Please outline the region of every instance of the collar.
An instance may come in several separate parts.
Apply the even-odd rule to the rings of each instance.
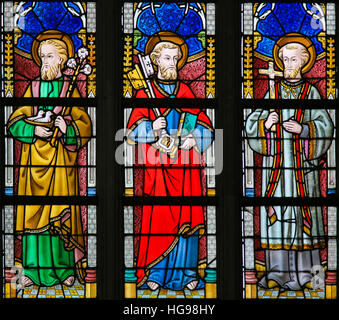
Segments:
[[[169,81],[163,82],[163,81],[158,79],[154,79],[153,81],[154,85],[159,92],[164,96],[166,97],[170,97],[170,95],[164,90],[163,90],[159,84],[160,81],[160,83],[169,84],[175,84],[175,88],[171,96],[176,96],[177,93],[179,89],[180,83],[179,81],[174,81],[170,83]]]
[[[302,79],[297,82],[289,82],[288,80],[284,79],[283,78],[282,82],[281,82],[284,87],[291,88],[296,88],[302,85],[302,83],[303,85],[305,81],[306,80]]]

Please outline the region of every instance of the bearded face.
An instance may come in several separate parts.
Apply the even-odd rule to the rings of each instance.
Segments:
[[[48,80],[50,81],[55,79],[56,77],[61,76],[61,66],[62,60],[59,55],[57,50],[54,45],[49,44],[45,44],[41,46],[40,56],[42,64],[41,67],[41,76],[42,80]]]
[[[297,81],[301,79],[302,77],[301,71],[303,66],[304,66],[305,62],[302,58],[301,52],[300,48],[292,49],[283,48],[283,54],[282,58],[284,65],[284,78],[291,81],[293,80]]]
[[[177,72],[177,64],[180,56],[179,52],[179,48],[163,48],[161,51],[160,57],[158,59],[158,70],[159,68],[158,75],[159,79],[168,81],[171,80],[176,80],[178,75]]]
[[[284,69],[284,78],[288,80],[295,79],[296,79],[301,69],[301,67],[297,67],[293,69]]]
[[[176,80],[177,78],[177,71],[175,67],[160,65],[159,66],[159,70],[161,75],[164,81],[165,80]]]
[[[48,65],[42,65],[41,70],[41,79],[47,81],[51,81],[55,79],[59,73],[60,69],[60,64],[56,63],[56,64],[50,66]]]

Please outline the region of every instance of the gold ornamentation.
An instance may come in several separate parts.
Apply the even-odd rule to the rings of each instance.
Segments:
[[[82,41],[83,46],[86,46],[86,29],[83,28],[78,31],[78,36]]]
[[[124,47],[123,68],[123,95],[125,98],[128,93],[131,98],[132,96],[132,87],[127,75],[130,70],[131,72],[132,68],[132,37],[128,35],[124,38],[125,44],[124,42]]]
[[[132,188],[125,188],[125,196],[133,196],[134,194],[134,189]]]
[[[137,291],[136,284],[134,283],[125,283],[125,298],[128,299],[133,299],[137,298]]]
[[[97,296],[97,284],[95,283],[86,283],[85,286],[85,297],[88,298],[96,298]]]
[[[14,31],[14,45],[17,45],[18,41],[18,39],[22,36],[22,32],[19,28],[15,28]]]
[[[326,285],[325,289],[326,295],[326,299],[337,299],[337,286],[335,285]]]
[[[207,191],[207,196],[215,196],[216,195],[216,191],[215,188],[208,188]]]
[[[88,42],[89,55],[88,55],[87,59],[89,63],[92,67],[93,68],[92,72],[88,77],[88,86],[87,91],[88,89],[88,95],[92,94],[91,93],[95,96],[96,96],[96,62],[95,51],[96,47],[95,42],[95,37],[93,34],[89,34],[87,38]]]
[[[216,299],[217,297],[217,287],[216,283],[206,283],[205,286],[205,295],[206,299]]]
[[[257,31],[254,31],[253,44],[253,49],[255,50],[257,48],[258,44],[262,39],[262,35]]]
[[[5,74],[5,96],[14,96],[14,88],[13,79],[14,75],[13,71],[13,36],[9,33],[5,35],[5,43],[4,48],[5,46],[4,55],[4,63],[6,67],[4,68]]]
[[[244,89],[243,96],[246,98],[253,98],[253,69],[252,71],[253,65],[253,61],[252,52],[253,54],[252,40],[250,36],[249,37],[248,35],[244,41],[244,66],[243,64],[244,73],[243,80],[244,78],[243,87],[244,85],[243,91]]]
[[[215,98],[215,48],[214,44],[216,40],[211,37],[210,36],[207,40],[208,44],[207,49],[207,61],[206,80],[207,78],[206,85],[206,97],[213,96],[211,97]]]
[[[257,284],[245,284],[245,298],[248,299],[257,299]]]
[[[326,50],[326,33],[323,31],[319,33],[317,37],[317,39],[321,44],[323,49]]]
[[[334,44],[335,42],[334,38],[331,37],[327,39],[328,46],[327,47],[327,98],[331,98],[334,99],[336,98],[336,94],[335,85],[336,85],[335,78],[335,48]]]

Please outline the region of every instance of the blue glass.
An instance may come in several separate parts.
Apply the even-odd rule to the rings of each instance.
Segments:
[[[201,10],[201,7],[200,9],[196,3],[190,3],[190,7],[193,7],[197,9]],[[178,3],[181,4],[185,5],[185,3]]]
[[[201,42],[196,38],[185,38],[185,40],[188,46],[188,56],[189,56],[193,55],[202,51],[203,49]]]
[[[30,34],[35,35],[39,34],[43,29],[43,28],[40,22],[37,18],[33,11],[31,11],[27,13],[25,17],[20,17],[18,21],[18,27],[26,32]]]
[[[156,8],[155,10],[157,19],[159,22],[161,30],[176,32],[177,28],[178,28],[180,23],[184,16],[184,9],[180,9],[177,5],[173,3],[167,4],[164,3],[160,8]]]
[[[180,34],[181,35],[193,35],[199,33],[202,29],[202,22],[200,17],[197,13],[193,11],[189,11],[180,25],[176,32]]]
[[[149,38],[145,36],[143,36],[138,42],[137,47],[136,45],[136,49],[143,52],[146,44]]]
[[[77,36],[77,32],[84,27],[81,18],[74,16],[68,11],[63,2],[36,2],[34,6],[32,6],[32,2],[28,2],[22,6],[20,13],[22,14],[25,9],[29,9],[30,5],[33,9],[18,19],[18,28],[24,31],[22,35],[18,40],[17,48],[30,54],[32,44],[35,36],[46,30],[59,30],[71,35],[76,51],[82,44],[81,39]],[[78,6],[70,2],[66,3],[79,14],[80,12]]]
[[[197,38],[198,34],[203,30],[203,23],[200,16],[196,11],[201,10],[201,9],[197,3],[190,3],[186,13],[186,3],[167,3],[155,2],[153,7],[155,12],[146,4],[140,6],[141,12],[137,19],[137,28],[144,35],[140,40],[139,38],[136,49],[144,53],[145,46],[150,37],[156,33],[162,31],[169,31],[177,33],[184,38],[188,46],[188,55],[190,56],[200,52],[204,49],[201,43]]]
[[[284,29],[285,33],[296,32],[298,32],[303,21],[305,17],[305,12],[303,8],[300,4],[290,3],[286,3],[282,5],[281,4],[277,5],[274,11],[274,13],[276,16],[279,22]]]
[[[81,29],[82,25],[82,23],[81,19],[76,18],[76,19],[68,14],[62,19],[61,23],[57,26],[57,28],[58,30],[63,31],[69,34],[73,34],[77,32]],[[52,26],[51,30],[53,28]]]
[[[301,3],[276,3],[274,9],[264,20],[260,20],[257,25],[257,31],[263,36],[261,41],[258,44],[256,51],[268,57],[272,57],[274,42],[286,33],[296,32],[301,33],[311,38],[315,46],[317,55],[325,51],[316,36],[323,30],[321,23],[318,28],[314,28],[314,22],[312,25],[312,17],[306,12]],[[268,10],[272,7],[270,3],[260,10],[260,15]],[[312,5],[307,3],[307,9],[311,11]],[[312,11],[315,12],[314,8]]]
[[[143,2],[140,7],[142,8],[148,5],[150,5],[150,2]]]
[[[142,32],[147,35],[152,35],[157,32],[161,31],[161,29],[159,25],[157,20],[153,14],[150,8],[149,8],[142,12],[138,18],[137,24],[137,28]]]
[[[70,7],[76,11],[77,13],[81,14],[81,12],[79,6],[78,6],[71,2],[68,2],[69,7]]]
[[[259,15],[261,15],[267,10],[271,9],[272,5],[269,3],[267,4],[259,11]]]
[[[276,39],[273,40],[267,37],[264,37],[263,40],[258,43],[258,47],[257,47],[256,51],[270,57],[272,57],[272,54],[273,48],[275,44]]]
[[[34,7],[33,11],[43,26],[43,28],[47,30],[50,29],[54,29],[60,22],[62,18],[67,12],[64,6],[56,5],[56,2],[48,3],[42,2],[44,3],[39,3]]]

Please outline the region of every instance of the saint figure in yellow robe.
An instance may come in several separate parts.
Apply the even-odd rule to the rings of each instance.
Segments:
[[[22,143],[20,159],[20,167],[18,175],[18,188],[17,195],[22,196],[42,196],[46,197],[63,196],[79,196],[79,187],[77,161],[78,151],[89,141],[91,134],[91,121],[84,107],[36,106],[23,106],[17,108],[9,118],[7,125],[10,135]],[[16,209],[16,235],[22,238],[22,263],[24,275],[22,283],[26,286],[35,285],[51,286],[60,283],[71,286],[77,277],[80,282],[84,282],[86,262],[85,257],[85,248],[80,206],[70,204],[52,205],[18,205]],[[63,75],[62,71],[68,58],[74,54],[74,50],[72,42],[68,36],[54,31],[50,35],[47,31],[38,36],[33,46],[37,49],[32,54],[35,61],[41,69],[41,76],[31,82],[23,97],[66,97],[70,84],[70,79]],[[51,145],[51,139],[55,130],[59,130],[55,145]],[[75,87],[71,97],[80,97],[79,91]]]

